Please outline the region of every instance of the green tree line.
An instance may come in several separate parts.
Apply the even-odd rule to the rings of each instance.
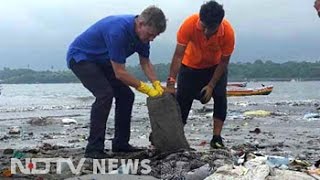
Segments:
[[[229,81],[241,81],[262,80],[266,80],[270,81],[275,80],[289,80],[293,79],[306,80],[320,80],[320,62],[295,62],[277,63],[270,61],[257,60],[252,63],[232,63],[229,65],[228,72]],[[70,70],[58,71],[37,71],[29,69],[17,69],[3,68],[0,72],[0,82],[8,84],[31,83],[74,83],[79,81],[75,76]],[[155,64],[154,67],[156,72],[158,76],[161,81],[165,81],[168,75],[170,64]],[[139,79],[146,80],[146,78],[139,65],[135,66],[128,66],[127,70]]]

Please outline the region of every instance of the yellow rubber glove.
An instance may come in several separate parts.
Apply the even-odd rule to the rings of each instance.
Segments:
[[[141,81],[140,82],[140,86],[136,89],[140,92],[146,94],[150,97],[156,97],[160,95],[160,93],[155,89],[151,87],[145,83]]]
[[[154,81],[152,84],[155,90],[157,90],[159,93],[159,95],[162,95],[164,91],[164,90],[161,85],[160,82],[161,81],[156,80],[158,81]]]

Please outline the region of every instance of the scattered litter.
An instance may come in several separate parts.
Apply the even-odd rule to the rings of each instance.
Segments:
[[[20,134],[21,131],[19,126],[13,126],[9,128],[9,134],[16,135],[16,134]]]
[[[248,111],[244,112],[245,117],[246,116],[261,117],[265,117],[271,115],[271,112],[270,111],[260,110],[254,110],[252,111]]]
[[[253,131],[249,131],[249,133],[251,133],[260,134],[261,132],[260,128],[255,128]]]
[[[276,167],[283,169],[288,169],[289,162],[289,158],[285,157],[277,156],[268,156],[267,160],[267,164],[271,167],[273,168]]]
[[[199,145],[200,146],[205,146],[207,143],[208,142],[204,140],[200,142]]]
[[[6,155],[10,154],[13,154],[14,150],[9,148],[8,149],[4,149],[3,154],[8,154]]]
[[[312,121],[316,120],[320,120],[320,114],[318,113],[307,113],[309,114],[305,114],[303,118],[305,120]]]
[[[15,150],[13,153],[12,157],[15,158],[22,159],[20,158],[25,158],[25,153]]]
[[[11,171],[8,169],[6,169],[2,171],[2,175],[5,177],[11,177],[12,175]]]
[[[69,118],[66,118],[62,119],[62,122],[64,125],[77,124],[77,121],[73,119]]]
[[[314,180],[314,178],[305,173],[296,171],[284,170],[274,169],[274,171],[272,171],[272,176],[267,177],[271,180],[279,180],[277,179],[286,180]]]

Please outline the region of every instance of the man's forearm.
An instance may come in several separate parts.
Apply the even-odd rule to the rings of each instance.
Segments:
[[[132,75],[126,71],[120,71],[122,72],[118,72],[117,77],[120,80],[124,83],[132,87],[137,88],[140,86],[140,80],[137,79]]]
[[[145,75],[146,75],[150,82],[154,82],[154,81],[158,80],[152,64],[149,61],[148,63],[142,64],[141,63],[141,67]]]
[[[175,55],[172,60],[171,67],[170,65],[170,70],[169,77],[171,77],[175,79],[176,79],[179,69],[180,69],[182,57],[180,56]]]
[[[216,68],[215,72],[214,72],[212,77],[209,83],[209,85],[213,87],[213,89],[216,85],[218,81],[219,81],[223,74],[226,70],[228,66],[228,62],[223,61],[222,60]]]

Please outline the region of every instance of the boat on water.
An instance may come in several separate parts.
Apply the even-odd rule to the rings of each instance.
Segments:
[[[264,86],[257,88],[228,88],[227,92],[227,96],[244,96],[261,95],[268,95],[272,92],[273,88],[273,86],[271,85],[269,86]]]
[[[247,86],[247,82],[228,82],[227,85],[228,86],[242,87],[246,87]]]

